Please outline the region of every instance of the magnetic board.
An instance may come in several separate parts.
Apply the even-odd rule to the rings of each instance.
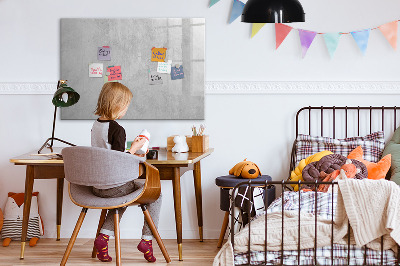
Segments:
[[[78,92],[81,96],[79,102],[71,107],[61,108],[61,119],[97,119],[94,114],[98,97],[107,75],[107,66],[120,66],[121,80],[115,80],[127,86],[133,92],[133,99],[128,111],[123,119],[191,119],[200,120],[204,119],[204,95],[205,79],[204,75],[205,61],[205,18],[157,18],[135,19],[88,19],[66,18],[61,20],[61,60],[60,78],[68,81],[68,85]],[[152,48],[166,48],[165,62],[172,61],[173,74],[157,72],[158,62],[152,61],[153,52]],[[103,63],[103,70],[98,66]],[[164,65],[162,71],[167,71]],[[93,64],[90,70],[89,64]],[[112,74],[117,73],[113,70]]]

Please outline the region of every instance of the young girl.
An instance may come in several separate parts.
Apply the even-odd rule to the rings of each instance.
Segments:
[[[114,82],[109,82],[104,84],[99,96],[95,114],[100,116],[94,123],[91,132],[91,146],[98,147],[125,152],[125,146],[126,136],[124,128],[118,124],[115,120],[123,117],[126,113],[132,98],[132,93],[127,87],[120,83]],[[113,216],[116,210],[109,210],[99,235],[94,242],[95,247],[97,250],[97,256],[99,260],[108,262],[113,260],[108,254],[108,241],[110,236],[114,236],[114,225]],[[135,181],[136,176],[132,176],[132,181],[116,187],[93,187],[93,194],[97,196],[105,198],[120,197],[131,193],[136,190],[140,189],[145,184]],[[155,262],[156,258],[153,255],[152,242],[152,234],[149,226],[145,220],[142,232],[142,239],[137,247],[139,251],[144,252],[144,258],[150,262]],[[161,194],[157,201],[147,205],[149,211],[156,226],[158,226],[159,216],[162,198]],[[144,157],[146,155],[137,155],[136,151],[140,149],[144,144],[147,139],[141,138],[136,138],[128,151],[134,156]],[[117,209],[119,210],[120,220],[127,207]]]

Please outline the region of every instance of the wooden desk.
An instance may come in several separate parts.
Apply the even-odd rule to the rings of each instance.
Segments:
[[[173,186],[174,205],[178,248],[179,260],[182,260],[182,221],[181,198],[181,193],[180,178],[187,170],[193,170],[194,185],[199,231],[199,236],[201,243],[203,240],[203,227],[202,204],[201,177],[201,173],[200,160],[210,155],[215,149],[210,149],[203,153],[193,153],[193,152],[177,154],[178,153],[167,152],[166,149],[161,149],[158,156],[158,160],[147,160],[147,162],[158,168],[161,180],[172,180]]]
[[[11,159],[10,162],[16,165],[26,165],[26,172],[23,216],[21,240],[21,248],[20,259],[24,259],[24,254],[25,248],[31,202],[34,179],[57,179],[57,210],[56,214],[57,220],[57,241],[60,241],[60,234],[62,211],[63,192],[64,182],[64,168],[62,159],[53,159],[57,156],[48,156],[32,155],[37,154],[37,150]],[[42,153],[50,153],[50,150],[44,149]],[[60,152],[62,150],[54,148],[56,152]]]
[[[158,168],[161,180],[171,180],[173,184],[173,190],[175,214],[179,260],[182,260],[182,222],[181,195],[180,178],[187,170],[193,170],[194,185],[197,211],[200,241],[203,241],[203,227],[202,204],[201,179],[201,174],[200,161],[212,153],[214,149],[210,149],[203,153],[189,153],[177,154],[161,149],[157,160],[147,160],[147,162]],[[57,240],[60,240],[60,235],[62,208],[64,179],[63,160],[54,156],[43,156],[35,155],[37,151],[32,152],[10,159],[10,162],[16,165],[26,165],[25,193],[22,230],[21,243],[21,253],[20,258],[24,259],[24,252],[25,248],[28,223],[34,179],[44,179],[57,178]],[[54,151],[60,153],[61,148],[54,148]],[[45,150],[41,153],[51,152]]]

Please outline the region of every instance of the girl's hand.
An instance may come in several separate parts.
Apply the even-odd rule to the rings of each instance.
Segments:
[[[145,154],[135,154],[137,153],[133,154],[139,157],[145,157],[149,151],[149,150],[148,148]]]
[[[144,145],[147,140],[144,138],[142,138],[136,137],[134,141],[133,141],[130,150],[129,148],[129,152],[132,154],[135,154],[136,152],[137,151]]]

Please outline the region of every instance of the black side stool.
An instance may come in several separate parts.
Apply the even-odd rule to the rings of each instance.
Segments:
[[[225,216],[223,221],[220,235],[217,247],[220,248],[224,239],[229,220],[230,210],[230,197],[229,199],[230,190],[234,188],[238,183],[249,181],[249,179],[242,178],[231,175],[221,176],[216,178],[215,181],[216,185],[220,187],[220,209],[225,212]],[[275,186],[271,186],[268,188],[268,193],[267,206],[272,203],[275,199]],[[253,181],[261,181],[265,182],[266,180],[273,181],[271,177],[267,175],[262,175],[254,179],[251,179]],[[258,186],[253,186],[256,187]]]

